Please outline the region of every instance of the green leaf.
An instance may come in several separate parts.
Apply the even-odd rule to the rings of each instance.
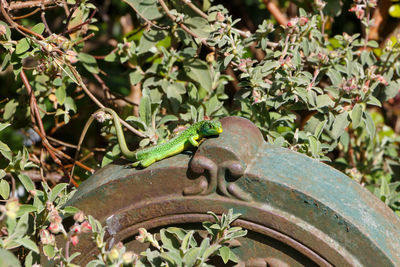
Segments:
[[[222,246],[218,245],[215,244],[211,246],[206,249],[203,255],[203,260],[205,261],[217,251],[218,251],[218,249]]]
[[[376,131],[375,125],[371,116],[367,111],[363,112],[364,116],[364,121],[366,125],[366,129],[368,133],[370,138],[373,139],[375,135],[375,129]]]
[[[389,13],[392,17],[399,18],[400,18],[400,4],[393,4],[389,9]]]
[[[178,119],[179,118],[174,115],[168,115],[164,116],[157,124],[157,128],[158,127],[162,125],[167,123],[168,122],[173,121],[177,121]]]
[[[59,183],[61,184],[57,184],[50,192],[48,198],[49,201],[52,202],[57,198],[61,191],[62,191],[69,185],[66,183]]]
[[[10,187],[8,182],[6,180],[2,179],[0,182],[0,194],[3,199],[6,200],[8,199],[10,191]]]
[[[180,104],[182,102],[182,98],[179,92],[175,86],[175,84],[170,84],[167,88],[166,90],[167,94],[167,98],[171,100],[173,99],[177,101]]]
[[[38,33],[38,34],[42,34],[44,32],[45,26],[43,23],[39,23],[37,24],[31,28],[32,31]]]
[[[351,120],[352,118],[353,129],[356,129],[360,124],[363,110],[362,105],[361,105],[357,103],[354,107],[350,114]]]
[[[131,6],[135,11],[135,13],[138,12],[143,16],[149,20],[156,20],[164,16],[163,15],[158,9],[157,6],[157,0],[122,0],[126,3]]]
[[[209,92],[211,91],[212,87],[212,82],[213,78],[211,76],[211,72],[207,63],[203,61],[198,59],[195,59],[190,61],[186,62],[186,74],[194,81],[199,83],[201,87],[202,87]]]
[[[83,65],[89,72],[97,74],[99,73],[99,70],[96,59],[92,56],[88,54],[84,53],[80,53],[78,54],[78,58],[82,63]]]
[[[138,55],[152,51],[153,51],[153,54],[158,52],[156,47],[157,43],[164,39],[166,37],[166,33],[164,31],[156,30],[152,28],[152,29],[148,31],[144,31],[144,32],[140,40],[139,44],[137,48],[137,53]]]
[[[4,157],[10,161],[12,161],[12,153],[10,149],[7,144],[4,143],[0,141],[0,152]]]
[[[11,56],[10,52],[9,54],[8,52],[4,57],[3,61],[0,68],[0,72],[5,70],[8,66],[10,62]]]
[[[183,240],[186,235],[186,231],[180,228],[176,227],[169,227],[165,230],[170,233],[175,235],[179,240]]]
[[[188,16],[186,17],[185,18],[185,25],[196,34],[200,38],[207,38],[212,30],[207,20],[199,16]]]
[[[318,95],[316,99],[316,103],[318,108],[324,107],[327,106],[332,107],[334,104],[334,100],[333,102],[329,95],[325,94],[323,95]]]
[[[7,40],[10,40],[11,34],[10,28],[9,27],[7,23],[3,21],[0,20],[0,25],[3,25],[6,29],[6,31],[5,36]]]
[[[16,110],[16,109],[19,104],[15,99],[12,99],[5,105],[4,110],[3,116],[4,120],[8,120],[15,114]]]
[[[385,196],[386,198],[390,196],[390,191],[389,186],[387,181],[383,176],[381,179],[380,196]]]
[[[31,266],[35,264],[33,263],[37,260],[36,259],[34,260],[33,252],[31,250],[25,258],[24,265],[26,267],[33,267]],[[36,253],[35,256],[37,255]]]
[[[27,175],[23,174],[18,174],[18,177],[21,182],[27,191],[28,192],[35,189],[35,186],[32,180]]]
[[[11,125],[11,124],[7,122],[8,123],[0,123],[0,132],[4,130],[6,128]]]
[[[223,105],[223,103],[219,101],[217,96],[215,94],[210,100],[205,103],[206,109],[206,113],[209,117],[210,116],[215,112],[219,110]]]
[[[63,209],[63,213],[66,214],[71,214],[71,215],[76,213],[79,212],[79,209],[75,207],[71,206],[65,206]]]
[[[140,148],[141,147],[145,147],[146,146],[150,143],[150,139],[148,138],[144,138],[146,139],[142,139],[139,143]]]
[[[61,106],[62,105],[63,105],[66,98],[66,92],[65,87],[62,86],[57,88],[55,93],[57,100]]]
[[[368,42],[368,46],[374,48],[378,48],[379,46],[378,42],[374,41],[376,40],[371,40],[369,41]]]
[[[19,209],[17,213],[17,217],[20,217],[28,213],[32,212],[36,212],[38,210],[37,207],[34,206],[29,204],[23,204],[19,206]]]
[[[116,58],[116,54],[115,53],[111,53],[107,55],[104,59],[105,61],[110,62],[114,62]]]
[[[21,265],[19,261],[15,255],[6,249],[0,248],[0,266],[5,267],[20,267]]]
[[[21,54],[27,51],[30,47],[29,42],[27,38],[22,38],[24,39],[19,40],[17,45],[16,46],[16,51],[15,49],[16,54]]]
[[[228,55],[226,58],[225,56],[224,63],[224,68],[227,68],[230,62],[231,62],[235,55],[233,54]]]
[[[147,125],[140,119],[142,118],[138,118],[134,116],[130,116],[125,119],[127,121],[129,121],[134,122],[140,129],[144,131],[147,130]]]
[[[178,241],[176,236],[166,231],[168,230],[164,229],[161,229],[160,232],[160,237],[163,245],[162,246],[170,251],[176,249],[176,250],[179,249],[180,245],[179,241]]]
[[[342,82],[342,77],[338,71],[332,68],[330,68],[327,74],[327,75],[330,79],[333,85],[335,86],[339,86]]]
[[[135,71],[130,73],[129,75],[130,81],[131,84],[134,85],[138,84],[144,77],[144,76],[137,68]]]
[[[139,114],[141,119],[145,124],[145,125],[149,127],[151,124],[151,114],[152,116],[151,107],[151,103],[150,99],[148,95],[143,95],[139,105]]]
[[[15,241],[19,244],[30,250],[31,250],[39,254],[39,250],[36,244],[28,237],[23,237],[25,238],[18,239]]]
[[[44,255],[48,257],[48,259],[52,259],[55,255],[55,251],[54,246],[50,245],[45,245],[43,248]]]
[[[344,112],[336,116],[336,117],[333,123],[331,131],[332,138],[337,139],[342,135],[345,130],[345,129],[349,124],[350,123],[348,119],[348,113],[349,112],[345,111]]]
[[[66,97],[64,101],[64,105],[67,111],[71,110],[75,112],[76,112],[77,107],[76,106],[75,102],[73,98],[68,96],[69,97]]]
[[[187,251],[184,256],[183,259],[184,266],[194,266],[195,263],[199,256],[200,248],[196,247],[194,248],[192,248]]]
[[[188,232],[183,239],[181,244],[181,248],[184,252],[185,251],[190,248],[189,247],[189,246],[192,241],[191,239],[192,239],[194,231],[192,230]]]
[[[219,253],[225,265],[229,260],[230,256],[230,249],[228,247],[224,246],[219,249]]]
[[[382,106],[381,102],[375,97],[371,95],[370,94],[369,99],[367,103],[368,104],[380,107]]]
[[[309,136],[308,138],[310,146],[311,152],[313,156],[313,157],[317,157],[319,153],[319,147],[318,140],[313,136]]]
[[[6,172],[2,169],[0,169],[0,179],[4,177],[6,174]]]

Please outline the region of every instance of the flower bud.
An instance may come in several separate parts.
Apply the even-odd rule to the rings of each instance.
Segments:
[[[62,219],[58,212],[56,210],[52,210],[54,211],[51,211],[49,216],[49,220],[51,223],[55,223],[60,224],[62,221]]]
[[[29,190],[29,194],[33,197],[35,197],[37,195],[37,191],[35,190]]]
[[[300,17],[299,21],[299,25],[302,26],[306,25],[308,22],[308,18],[306,17]]]
[[[215,53],[216,52],[210,52],[208,55],[207,53],[206,60],[208,63],[211,63],[215,61],[215,55],[214,57]]]
[[[76,235],[74,235],[70,237],[70,240],[74,247],[75,246],[78,244],[79,240],[78,236]]]
[[[142,228],[138,228],[140,229],[138,230],[139,234],[136,238],[136,240],[142,243],[144,243],[146,240],[147,234],[148,234],[146,230],[147,229]]]
[[[217,12],[216,18],[218,22],[223,22],[225,19],[224,15],[220,12]]]
[[[51,223],[48,228],[53,234],[56,234],[62,231],[63,230],[63,226],[59,223]]]
[[[292,27],[296,27],[297,23],[299,22],[299,18],[298,17],[294,17],[296,18],[292,18],[287,24],[287,27],[292,28]]]
[[[117,248],[113,247],[115,248],[112,248],[110,252],[108,253],[108,257],[111,262],[116,261],[114,260],[118,260],[119,256],[119,252]]]
[[[84,213],[82,211],[78,211],[78,212],[74,214],[73,219],[77,222],[83,222],[85,218]]]
[[[84,221],[81,225],[81,229],[83,233],[88,233],[92,231],[92,227],[90,223],[88,221]]]
[[[2,36],[6,34],[6,27],[5,26],[0,24],[0,36]]]
[[[123,253],[122,258],[123,264],[127,264],[126,265],[133,263],[133,262],[136,258],[137,257],[136,254],[130,251]]]
[[[77,233],[77,234],[81,232],[81,226],[79,225],[73,225],[70,229],[71,232],[76,233]]]
[[[96,244],[98,248],[102,248],[104,244],[103,240],[101,236],[102,235],[97,235],[95,241],[96,239]]]
[[[67,52],[66,50],[66,59],[72,64],[76,63],[77,62],[78,62],[77,54],[76,52],[72,50],[68,50]]]
[[[45,229],[41,229],[39,233],[40,239],[42,243],[43,244],[45,245],[50,244],[54,244],[55,240],[55,239],[54,235],[50,234],[50,232],[49,231]]]

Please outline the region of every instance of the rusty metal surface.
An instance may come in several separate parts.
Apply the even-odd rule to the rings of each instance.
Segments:
[[[130,169],[121,164],[112,164],[100,170],[82,184],[69,205],[74,205],[95,217],[108,226],[108,243],[123,241],[133,248],[140,247],[133,238],[140,226],[155,231],[160,228],[178,224],[184,228],[191,229],[209,217],[205,213],[210,210],[220,214],[231,208],[243,214],[236,224],[250,230],[249,235],[239,241],[243,244],[234,250],[241,257],[243,266],[306,266],[314,265],[325,266],[400,266],[400,221],[389,208],[366,190],[343,174],[328,166],[305,156],[286,149],[271,147],[265,143],[259,130],[249,121],[238,117],[229,117],[222,120],[224,131],[218,138],[206,139],[194,155],[182,154],[158,162],[143,170]],[[79,259],[81,264],[87,262],[96,251],[90,238],[83,238],[78,247],[84,256]]]

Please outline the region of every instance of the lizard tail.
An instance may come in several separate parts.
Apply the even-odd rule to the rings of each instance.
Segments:
[[[134,161],[136,160],[136,152],[129,150],[129,149],[126,143],[125,138],[122,127],[120,122],[120,118],[119,117],[115,111],[109,108],[103,108],[98,111],[104,111],[110,114],[112,117],[115,129],[116,129],[117,138],[122,154],[128,159]]]

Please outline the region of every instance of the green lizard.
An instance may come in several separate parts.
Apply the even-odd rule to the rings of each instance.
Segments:
[[[203,120],[192,125],[177,136],[166,142],[155,146],[136,151],[130,151],[127,146],[121,124],[120,125],[119,117],[115,111],[109,108],[103,108],[94,113],[96,114],[101,111],[109,113],[112,117],[117,136],[118,142],[122,153],[128,160],[133,161],[132,167],[147,167],[155,162],[177,154],[187,149],[191,146],[197,147],[200,145],[197,141],[205,137],[217,135],[223,132],[223,130],[220,122],[215,120],[211,121]],[[93,116],[88,121],[83,132],[85,132],[93,120]],[[82,135],[78,145],[78,151],[83,140]]]

